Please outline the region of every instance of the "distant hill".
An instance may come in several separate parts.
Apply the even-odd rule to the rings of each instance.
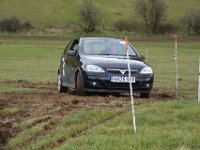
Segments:
[[[79,11],[82,4],[83,4],[84,0],[0,0],[0,20],[4,19],[8,17],[16,16],[18,18],[22,21],[29,21],[35,26],[58,25],[62,25],[70,21],[80,21]],[[93,0],[93,2],[102,14],[102,21],[106,27],[111,27],[115,21],[120,20],[131,20],[140,21],[140,19],[135,13],[134,8],[134,4],[135,0]],[[180,18],[187,12],[192,9],[200,9],[200,0],[166,0],[167,6],[168,4],[167,15],[165,21],[171,23],[175,24],[179,24]]]

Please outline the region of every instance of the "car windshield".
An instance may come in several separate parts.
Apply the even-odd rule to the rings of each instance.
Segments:
[[[122,56],[126,56],[126,52],[125,47],[126,44],[125,41],[121,40],[107,39],[85,39],[83,45],[83,54],[88,55],[113,55]],[[129,44],[128,49],[129,51],[129,55],[135,57],[137,56],[137,54],[131,45]]]

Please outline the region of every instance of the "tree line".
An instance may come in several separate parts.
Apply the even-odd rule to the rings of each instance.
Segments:
[[[119,20],[114,23],[114,29],[120,31],[128,31],[143,32],[153,34],[158,34],[173,33],[180,32],[183,28],[184,32],[185,30],[189,33],[196,34],[200,34],[200,11],[195,9],[190,12],[188,12],[182,17],[180,21],[182,25],[186,28],[184,30],[183,27],[176,27],[178,26],[171,24],[173,23],[168,23],[162,24],[162,20],[166,17],[167,13],[167,5],[165,0],[136,0],[134,10],[138,16],[142,18],[142,23],[140,24],[134,21],[130,22],[123,20]],[[93,32],[97,30],[98,30],[98,26],[102,24],[101,20],[101,15],[96,6],[91,2],[84,4],[83,5],[80,10],[80,14],[82,18],[82,25],[80,22],[79,27],[80,25],[84,32]]]
[[[119,31],[124,31],[140,33],[159,34],[177,33],[182,32],[186,32],[190,34],[196,34],[200,35],[200,10],[196,10],[194,9],[184,14],[180,21],[182,25],[181,27],[170,23],[163,23],[163,21],[167,16],[167,8],[166,0],[136,0],[134,6],[133,11],[141,18],[142,22],[130,21],[124,20],[122,19],[115,22],[113,24],[112,30]],[[79,11],[80,15],[80,22],[76,22],[72,21],[70,22],[71,26],[75,27],[75,30],[81,30],[87,33],[94,32],[100,29],[105,30],[106,29],[100,12],[98,8],[90,1],[86,1],[88,2],[82,4]],[[17,17],[11,17],[13,18],[0,20],[0,32],[10,32],[14,33],[29,30],[34,28],[30,21],[22,23]]]

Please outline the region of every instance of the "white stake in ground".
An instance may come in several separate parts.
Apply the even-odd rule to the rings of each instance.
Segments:
[[[135,114],[134,105],[134,101],[132,87],[131,74],[131,70],[129,56],[128,44],[128,40],[126,36],[125,38],[126,42],[126,49],[128,64],[127,63],[128,67],[128,74],[129,82],[130,90],[131,104],[132,114],[133,120],[133,124],[134,132],[136,132],[136,123]]]
[[[176,73],[176,97],[177,99],[179,94],[178,91],[179,93],[178,87],[179,89],[178,83],[179,85],[178,80],[178,48],[177,35],[175,35],[175,53],[174,57],[175,61]]]
[[[146,53],[145,56],[146,54],[146,59],[145,59],[147,63],[148,61],[148,49],[146,49]]]
[[[200,105],[200,56],[199,58],[199,74],[198,72],[199,78],[198,91],[198,102]]]

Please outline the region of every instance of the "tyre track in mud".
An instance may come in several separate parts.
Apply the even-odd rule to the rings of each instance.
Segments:
[[[9,138],[15,137],[17,133],[23,130],[12,126],[16,123],[24,122],[24,120],[37,118],[29,125],[26,127],[32,127],[38,124],[43,122],[50,121],[50,124],[41,132],[34,136],[35,140],[38,136],[47,134],[47,132],[51,131],[60,122],[54,118],[62,117],[73,111],[84,108],[126,108],[130,108],[129,99],[129,95],[123,95],[118,97],[111,95],[102,96],[104,95],[98,95],[76,96],[73,92],[65,93],[58,93],[56,90],[56,83],[33,82],[22,80],[17,81],[5,81],[0,83],[9,87],[28,88],[38,89],[34,92],[18,93],[0,93],[0,111],[4,110],[5,108],[16,107],[21,109],[17,112],[9,116],[5,116],[0,114],[0,149],[4,149],[7,142]],[[151,103],[156,101],[171,99],[172,97],[166,94],[160,94],[152,93],[153,98],[146,100],[142,100],[137,97],[136,105],[140,105],[144,103]],[[117,114],[110,118],[105,119],[95,123],[88,128],[84,128],[72,134],[70,137],[73,138],[77,137],[87,132],[90,128],[93,128],[98,125],[106,122],[130,110],[128,109],[126,111],[122,111],[121,114]],[[22,147],[25,144],[29,143],[32,139],[28,139],[18,146]],[[111,103],[114,99],[117,103]],[[59,144],[66,140],[62,141],[58,141]],[[41,118],[37,119],[38,115]],[[47,118],[44,117],[47,116]]]
[[[106,123],[107,122],[112,120],[116,118],[117,117],[121,116],[126,113],[129,112],[129,109],[124,108],[124,110],[116,113],[114,115],[99,121],[93,123],[87,127],[83,128],[82,128],[79,130],[77,130],[70,135],[70,136],[65,138],[61,140],[56,141],[57,143],[53,145],[50,145],[49,149],[50,148],[54,148],[60,145],[62,145],[70,140],[74,138],[76,138],[83,135],[86,135],[88,132],[89,131],[96,127]]]
[[[65,94],[61,94],[56,92],[56,87],[55,83],[30,82],[26,81],[18,80],[20,81],[9,81],[1,82],[1,84],[7,85],[10,87],[27,88],[31,88],[38,89],[38,92],[16,93],[0,93],[0,112],[6,108],[18,107],[23,110],[9,116],[4,116],[0,114],[0,149],[4,149],[8,139],[15,137],[17,133],[23,129],[17,129],[13,127],[13,124],[21,122],[25,120],[37,117],[38,115],[40,116],[51,115],[51,117],[56,116],[56,117],[63,116],[72,111],[83,108],[104,107],[110,107],[109,102],[110,97],[94,96],[86,96],[82,97],[74,95],[73,93]],[[34,122],[27,127],[31,127],[37,125],[38,123],[46,121],[46,119],[39,119]],[[51,112],[49,111],[58,107],[60,109],[57,111]],[[59,122],[55,121],[56,123],[51,123],[51,129]],[[47,130],[40,134],[46,134]],[[48,127],[46,129],[50,130]]]

